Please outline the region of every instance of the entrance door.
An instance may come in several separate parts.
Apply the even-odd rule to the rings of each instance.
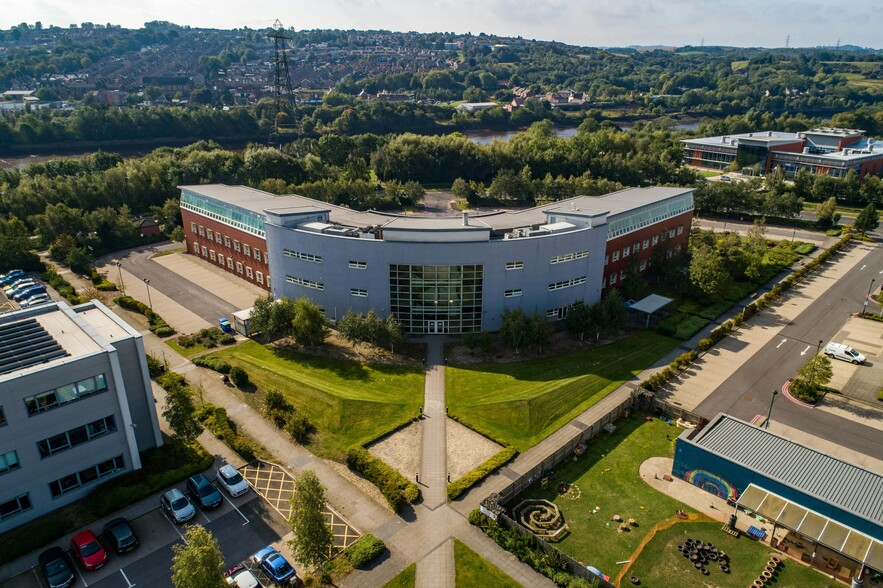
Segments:
[[[427,323],[427,334],[444,334],[446,331],[446,322],[438,320],[428,320]]]

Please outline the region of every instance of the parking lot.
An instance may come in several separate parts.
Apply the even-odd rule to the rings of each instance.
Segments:
[[[153,587],[172,587],[170,567],[173,545],[181,541],[185,530],[183,526],[174,525],[160,509],[156,508],[130,522],[142,544],[132,552],[122,555],[111,554],[108,564],[99,570],[86,573],[75,567],[78,576],[77,585],[112,588]],[[276,509],[254,492],[250,492],[243,496],[231,499],[226,494],[220,507],[209,511],[198,510],[197,516],[190,522],[201,524],[214,535],[220,546],[228,567],[247,560],[254,553],[266,545],[275,544],[290,531],[287,523]],[[2,584],[3,588],[29,588],[46,587],[36,567]]]

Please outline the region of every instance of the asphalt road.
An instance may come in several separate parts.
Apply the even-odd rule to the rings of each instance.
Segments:
[[[757,415],[766,416],[769,410],[773,390],[779,390],[814,353],[820,340],[825,344],[841,329],[848,315],[860,311],[872,278],[878,286],[883,278],[883,247],[878,245],[863,261],[838,280],[793,321],[787,324],[778,337],[766,345],[732,375],[696,408],[696,412],[709,418],[721,411],[749,421]],[[771,420],[803,430],[878,459],[883,459],[883,427],[875,428],[861,425],[825,411],[803,407],[790,401],[780,393],[774,404]],[[869,309],[876,311],[873,302]]]
[[[227,316],[240,309],[216,294],[211,292],[188,280],[183,279],[176,273],[155,262],[151,258],[156,251],[178,248],[179,244],[172,243],[167,245],[162,245],[148,251],[132,251],[120,260],[122,267],[132,274],[143,280],[150,279],[149,286],[158,290],[167,296],[175,300],[181,301],[188,310],[212,324],[216,324],[218,317]]]

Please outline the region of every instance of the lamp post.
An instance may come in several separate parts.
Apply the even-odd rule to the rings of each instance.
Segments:
[[[771,416],[771,414],[774,402],[778,394],[778,390],[773,390],[773,392],[767,418],[765,425],[765,428],[768,430]]]
[[[876,279],[871,279],[867,296],[864,300],[862,309],[859,316],[863,316],[867,308],[873,288],[873,285]]]
[[[118,260],[115,264],[118,270],[118,275],[122,292],[124,296],[125,294],[125,286],[123,280],[123,278],[121,272],[121,264]]]
[[[143,280],[147,287],[147,292],[149,304],[150,309],[152,310],[152,302],[150,294],[150,286],[149,288],[150,280],[147,278],[143,278]]]

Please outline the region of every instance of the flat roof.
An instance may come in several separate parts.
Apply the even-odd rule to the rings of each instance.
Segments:
[[[731,416],[720,413],[691,439],[681,437],[685,442],[693,444],[803,493],[883,527],[883,476],[874,472],[823,453],[772,432]]]
[[[724,146],[735,147],[737,143],[731,143],[727,141],[733,141],[740,142],[744,140],[751,142],[759,142],[777,145],[801,142],[805,139],[798,133],[792,133],[776,131],[765,131],[759,132],[732,134],[680,140],[685,143],[713,146]]]

